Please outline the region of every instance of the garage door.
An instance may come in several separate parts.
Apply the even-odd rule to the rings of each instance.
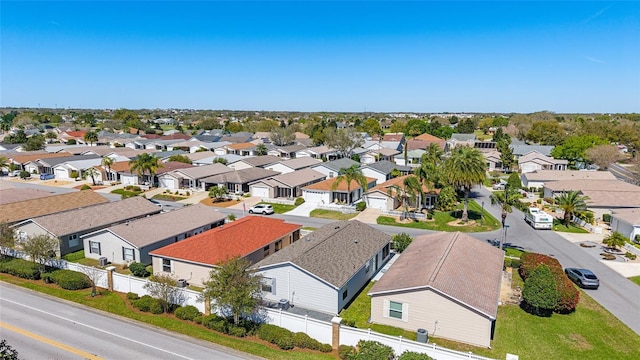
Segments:
[[[366,197],[367,203],[367,207],[376,209],[385,210],[387,209],[387,198],[377,198],[368,196]]]
[[[121,181],[122,185],[138,185],[137,176],[133,175],[134,176],[127,176],[123,175],[122,177],[121,175]]]
[[[160,178],[159,181],[159,187],[165,188],[173,190],[177,190],[177,188],[175,186],[175,180],[172,178],[168,178],[164,177],[166,178]]]
[[[305,202],[320,203],[323,201],[325,193],[323,192],[312,191],[308,191],[304,190],[303,193],[303,197],[305,200]]]
[[[55,177],[58,179],[68,179],[69,177],[68,173],[66,169],[56,168],[55,171]]]
[[[255,197],[265,198],[269,198],[269,188],[265,187],[262,187],[254,186],[252,187],[251,188],[251,195]]]

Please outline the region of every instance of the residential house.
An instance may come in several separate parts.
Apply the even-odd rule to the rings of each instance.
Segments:
[[[360,162],[363,164],[370,164],[379,161],[385,160],[390,161],[394,161],[395,156],[401,154],[401,151],[393,149],[386,148],[382,148],[378,150],[372,150],[360,155]]]
[[[616,178],[610,171],[596,171],[574,170],[536,170],[538,171],[529,172],[521,174],[522,186],[526,188],[542,188],[546,183],[563,180],[576,180],[580,179],[601,180],[615,180]]]
[[[202,179],[212,176],[232,171],[234,170],[220,163],[216,163],[209,165],[197,166],[189,168],[180,169],[164,173],[157,178],[161,187],[172,190],[186,189],[197,190],[197,189],[204,190],[209,188],[203,184]]]
[[[400,175],[406,175],[411,173],[411,168],[407,166],[400,166],[393,162],[385,160],[381,160],[361,167],[362,174],[367,177],[376,178],[376,184],[380,184],[392,178],[392,174],[394,170],[397,170]]]
[[[208,189],[213,186],[226,187],[231,194],[241,194],[248,193],[250,190],[249,183],[278,175],[278,173],[274,171],[268,170],[258,167],[253,167],[240,170],[234,170],[216,175],[207,177],[200,180],[204,187],[204,188]]]
[[[71,154],[67,152],[54,153],[50,153],[42,151],[31,151],[27,152],[15,152],[2,155],[7,158],[9,164],[13,164],[19,166],[19,169],[27,171],[31,173],[42,173],[41,170],[36,163],[36,161],[41,159],[69,157]]]
[[[599,209],[640,208],[640,187],[617,179],[613,180],[576,179],[572,180],[564,180],[544,183],[544,197],[551,198],[556,197],[565,192],[572,191],[577,191],[582,195],[588,197],[587,205],[590,210]]]
[[[110,201],[101,195],[90,190],[67,193],[48,196],[0,205],[0,222],[5,222],[11,224],[36,217],[88,206]]]
[[[446,141],[445,147],[445,151],[448,152],[459,146],[468,146],[474,149],[476,140],[476,134],[468,134],[454,133],[449,140]]]
[[[534,150],[519,157],[518,160],[518,166],[521,173],[526,173],[541,170],[567,170],[568,161],[563,159],[555,159],[551,157]]]
[[[161,209],[153,203],[142,197],[133,197],[124,200],[93,205],[28,219],[13,226],[19,238],[24,239],[31,236],[46,235],[59,239],[60,243],[57,252],[60,256],[84,249],[79,236],[110,226],[160,213]]]
[[[202,286],[208,280],[210,271],[219,266],[225,261],[235,257],[242,257],[253,264],[299,240],[301,225],[287,223],[283,220],[258,216],[248,216],[194,236],[188,239],[158,249],[151,252],[153,269],[154,273],[171,273],[174,277],[187,280],[191,285]]]
[[[402,151],[404,143],[400,141],[382,141],[366,140],[361,147],[370,151],[376,151],[385,148],[400,151]]]
[[[263,167],[266,169],[279,172],[282,174],[284,174],[312,167],[312,166],[320,164],[323,161],[309,157],[301,157],[303,158],[298,158],[280,161],[276,163],[270,164]]]
[[[415,150],[409,150],[404,154],[399,154],[394,157],[394,162],[401,166],[408,166],[414,168],[419,167],[422,161],[422,157],[427,151],[420,149]]]
[[[265,299],[271,301],[280,301],[284,299],[294,306],[330,314],[337,314],[352,300],[374,275],[390,259],[390,246],[391,236],[356,220],[335,222],[325,225],[280,251],[267,257],[254,265],[257,273],[263,276],[263,294]]]
[[[545,156],[550,157],[554,146],[544,145],[530,145],[522,143],[513,142],[509,146],[511,149],[515,159],[517,160],[521,157],[533,151],[535,151]]]
[[[504,254],[501,250],[461,232],[450,233],[441,232],[414,237],[413,241],[370,290],[368,294],[371,298],[371,322],[412,331],[424,328],[428,333],[438,337],[482,347],[489,347],[493,336],[499,301]]]
[[[326,179],[326,175],[309,168],[282,174],[252,182],[249,185],[251,196],[266,198],[296,198],[302,196],[302,188],[309,185],[322,181]]]
[[[297,152],[302,150],[307,149],[307,146],[301,145],[290,145],[286,146],[282,146],[276,147],[268,151],[267,155],[272,155],[277,156],[281,158],[288,159],[292,159],[296,157]]]
[[[337,159],[341,157],[338,150],[329,147],[324,145],[320,146],[312,147],[300,150],[301,151],[296,152],[296,158],[307,157],[311,157],[315,159],[319,159],[325,161],[331,161]]]
[[[363,190],[361,186],[356,180],[352,180],[350,186],[350,196],[347,187],[347,180],[342,180],[334,190],[333,187],[337,177],[333,177],[302,188],[302,196],[306,202],[321,204],[341,203],[345,203],[350,200],[353,203],[361,199],[366,189]],[[367,189],[375,186],[376,182],[376,178],[365,177],[367,184]]]
[[[281,158],[273,155],[266,155],[262,156],[245,157],[239,160],[232,163],[228,163],[228,167],[235,170],[240,170],[255,167],[265,168],[269,165],[281,161]]]
[[[617,209],[612,211],[611,218],[611,230],[619,232],[628,239],[637,243],[640,243],[638,239],[640,236],[640,209],[636,208],[631,209]]]
[[[501,153],[498,151],[490,151],[488,152],[482,152],[483,158],[484,156],[486,166],[488,171],[502,171],[503,167],[501,157]]]
[[[109,227],[81,236],[84,247],[85,257],[95,259],[106,257],[112,264],[123,264],[133,262],[139,262],[145,264],[151,264],[151,258],[149,252],[179,241],[213,228],[223,225],[226,216],[213,208],[201,204],[197,204],[176,210]]]
[[[102,158],[98,156],[97,157],[89,156],[84,156],[91,158],[80,159],[80,157],[75,160],[71,160],[59,163],[52,168],[56,179],[61,180],[70,180],[78,178],[84,178],[86,170],[94,167],[101,164]]]
[[[359,166],[359,163],[355,161],[348,158],[342,158],[335,160],[331,161],[322,163],[311,167],[313,169],[319,172],[324,174],[330,178],[335,177],[340,175],[340,170],[349,168],[354,165]]]
[[[199,166],[208,165],[213,163],[219,159],[224,159],[226,164],[230,164],[243,159],[247,157],[233,154],[227,154],[221,155],[208,153],[208,157],[193,161],[193,165]]]
[[[442,150],[444,150],[446,145],[446,140],[440,138],[427,133],[425,133],[420,135],[413,138],[413,140],[420,141],[425,143],[426,147],[422,148],[426,150],[432,143],[435,143]]]
[[[230,144],[223,147],[227,154],[234,154],[244,156],[256,156],[255,150],[257,145],[250,142],[234,143],[230,141]]]
[[[375,186],[366,191],[364,198],[369,208],[392,211],[398,209],[402,204],[398,192],[398,188],[402,190],[404,180],[411,175],[406,175],[391,179]],[[440,189],[431,189],[423,185],[422,190],[423,194],[416,194],[416,200],[408,199],[408,206],[411,208],[417,208],[417,203],[420,202],[419,211],[423,209],[431,209],[435,206]]]

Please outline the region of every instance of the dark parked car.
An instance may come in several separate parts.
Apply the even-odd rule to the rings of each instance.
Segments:
[[[587,269],[567,268],[566,267],[565,272],[570,279],[580,287],[587,288],[598,289],[599,285],[599,281],[596,275],[591,271]]]

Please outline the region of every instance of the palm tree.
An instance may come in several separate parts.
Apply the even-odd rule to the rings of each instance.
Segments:
[[[89,143],[90,146],[98,141],[98,135],[96,131],[90,130],[91,131],[87,131],[84,136],[84,140]]]
[[[407,218],[408,209],[408,205],[410,201],[415,202],[419,198],[421,202],[422,189],[422,185],[420,181],[417,176],[413,175],[408,175],[402,181],[401,185],[393,185],[389,187],[388,191],[388,195],[402,203],[402,207],[403,211],[401,219],[402,220]]]
[[[9,169],[11,164],[6,156],[0,156],[0,170],[7,168],[8,171]]]
[[[586,200],[587,201],[591,199],[587,196],[580,195],[579,191],[569,191],[567,192],[563,192],[560,196],[556,197],[555,201],[564,212],[564,222],[565,226],[568,226],[572,219],[573,215],[587,210]]]
[[[107,177],[110,182],[111,180],[111,164],[112,166],[114,162],[113,158],[111,158],[107,156],[106,156],[104,157],[103,157],[101,162],[102,166],[106,168],[107,170]]]
[[[358,185],[360,185],[364,193],[367,189],[367,182],[366,178],[362,173],[361,169],[356,164],[348,168],[343,168],[340,170],[340,174],[335,180],[331,188],[333,192],[343,181],[346,181],[347,189],[347,203],[351,205],[351,185],[354,180]]]
[[[603,239],[603,243],[608,246],[616,249],[624,245],[627,241],[627,240],[622,233],[615,231],[614,232],[605,238]]]
[[[261,143],[256,146],[255,153],[258,156],[262,156],[267,155],[268,149],[267,151],[267,147],[263,144]]]
[[[134,172],[138,174],[138,176],[144,176],[148,171],[151,185],[153,186],[153,178],[158,168],[163,167],[158,158],[147,153],[140,154],[135,160],[129,161],[130,168],[131,172]]]
[[[219,187],[221,186],[212,186],[209,190],[209,197],[213,198],[217,201],[218,201],[229,193],[228,188],[225,186]]]
[[[449,184],[456,189],[462,188],[464,192],[464,206],[461,221],[468,222],[468,197],[472,187],[477,184],[481,184],[486,180],[485,162],[482,154],[476,149],[466,146],[462,146],[454,149],[451,156],[446,162],[444,172]]]
[[[422,184],[427,187],[438,187],[440,184],[440,167],[444,153],[437,144],[432,143],[427,149],[426,153],[422,155],[420,166],[415,169],[414,173],[419,179]]]
[[[98,174],[97,170],[93,167],[92,167],[90,168],[89,168],[84,171],[84,175],[85,179],[89,177],[92,179],[92,182],[95,187],[96,185],[96,183],[95,178]]]

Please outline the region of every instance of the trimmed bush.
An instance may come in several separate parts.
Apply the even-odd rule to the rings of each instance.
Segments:
[[[90,186],[86,184],[84,184],[80,189],[81,191],[86,190],[91,190],[91,186]]]
[[[338,349],[338,354],[340,359],[342,360],[346,360],[350,359],[354,357],[356,353],[356,351],[355,347],[347,345],[340,345]]]
[[[304,198],[300,197],[298,199],[297,197],[294,203],[295,206],[298,206],[304,203],[305,202]]]
[[[151,304],[153,303],[155,299],[148,295],[145,295],[136,300],[131,301],[131,304],[136,308],[141,311],[145,312],[149,312],[151,308]]]
[[[161,300],[157,299],[154,298],[150,305],[149,310],[152,314],[160,314],[164,313],[164,308],[163,303]]]
[[[68,290],[76,290],[88,288],[92,286],[92,282],[87,275],[82,273],[70,270],[56,270],[50,273],[45,274],[46,277],[45,282],[52,283],[56,284],[62,288]]]
[[[202,324],[202,320],[203,316],[201,315],[197,315],[199,316],[194,317],[193,321],[198,324]]]
[[[230,324],[227,329],[227,333],[232,336],[239,337],[243,337],[247,336],[247,330],[243,327]]]
[[[147,277],[151,274],[146,270],[146,265],[138,262],[132,262],[128,267],[132,274],[137,277]]]
[[[35,280],[39,280],[41,277],[40,268],[39,264],[24,260],[22,259],[14,258],[7,261],[7,260],[0,262],[0,272],[5,273],[22,278],[26,279]]]
[[[611,221],[611,214],[605,213],[602,218],[603,220],[603,222],[610,223]]]
[[[537,315],[548,316],[557,306],[559,296],[558,295],[557,285],[553,275],[549,267],[544,264],[540,264],[530,275],[524,282],[524,288],[522,292],[523,299],[530,308],[532,313]]]
[[[391,360],[395,359],[395,354],[393,348],[376,341],[368,341],[360,340],[358,343],[358,351],[356,355],[353,359],[360,360],[367,360],[371,359],[382,360]]]
[[[637,257],[637,255],[633,253],[629,252],[626,252],[625,254],[625,258],[626,257],[631,260],[635,260]]]
[[[433,358],[432,358],[426,354],[414,352],[406,351],[400,355],[397,359],[400,360],[433,360]]]
[[[300,348],[304,348],[314,350],[319,350],[321,343],[318,341],[312,338],[304,332],[298,332],[293,334],[293,338],[294,346]]]
[[[366,203],[363,201],[356,203],[356,211],[361,211],[365,210],[366,206]]]
[[[263,340],[267,341],[276,345],[281,349],[285,350],[289,350],[294,347],[293,336],[292,332],[288,330],[274,325],[268,324],[263,324],[258,331],[258,337]]]
[[[196,317],[201,315],[199,311],[195,306],[189,305],[188,306],[182,307],[177,308],[174,313],[177,318],[184,320],[188,320],[193,321]]]
[[[140,298],[138,294],[132,292],[128,292],[126,295],[126,298],[131,301],[132,300],[138,300]]]
[[[521,264],[519,270],[521,276],[525,282],[530,275],[540,264],[544,264],[548,266],[554,277],[556,283],[558,296],[557,300],[557,304],[554,310],[559,313],[569,313],[574,311],[579,301],[579,292],[563,271],[562,267],[557,259],[545,255],[534,253],[526,253],[521,256]]]

